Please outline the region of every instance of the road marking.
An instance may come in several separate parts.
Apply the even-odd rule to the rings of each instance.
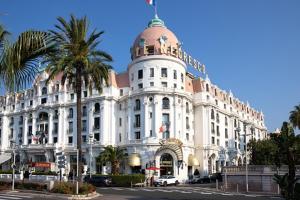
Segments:
[[[22,199],[18,197],[14,197],[4,196],[0,195],[0,198],[11,199],[16,199],[14,200]]]
[[[258,197],[255,195],[249,195],[245,194],[244,196],[249,197]]]
[[[13,197],[27,198],[34,198],[30,196],[25,196],[15,195],[9,193],[6,195]],[[25,195],[25,194],[24,193],[24,195]],[[26,193],[26,195],[27,195],[27,194]]]
[[[225,196],[233,196],[233,194],[227,193],[218,193]]]
[[[133,191],[138,191],[138,189],[129,188],[131,189],[128,190]]]
[[[193,192],[186,191],[182,191],[179,193],[186,193],[184,194],[191,193]]]
[[[141,189],[141,190],[150,192],[154,192],[154,190],[148,189]]]
[[[203,192],[199,192],[202,194],[207,195],[211,195],[213,193]]]
[[[120,191],[125,189],[117,188],[111,188],[114,190],[120,190]]]

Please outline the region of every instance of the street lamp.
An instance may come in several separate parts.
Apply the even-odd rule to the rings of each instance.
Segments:
[[[16,147],[16,142],[12,140],[9,142],[11,142],[11,146],[13,151],[13,157],[12,172],[13,170],[12,175],[12,191],[14,191],[15,181],[15,174],[16,162],[15,164],[16,158],[16,151],[15,153]]]

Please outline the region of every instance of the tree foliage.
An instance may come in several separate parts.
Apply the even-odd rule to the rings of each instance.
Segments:
[[[98,32],[95,30],[88,34],[88,21],[86,17],[78,18],[72,15],[70,21],[68,22],[62,17],[57,18],[59,24],[55,26],[56,30],[51,30],[52,41],[54,42],[55,50],[49,53],[45,61],[48,65],[47,70],[49,73],[49,77],[47,83],[58,75],[62,73],[61,83],[64,85],[67,80],[69,84],[74,84],[76,95],[76,107],[77,113],[76,117],[77,135],[77,148],[79,151],[79,164],[80,172],[82,171],[82,150],[81,145],[82,141],[81,129],[82,123],[81,118],[82,114],[81,109],[81,98],[83,82],[85,83],[85,86],[94,87],[100,92],[102,93],[103,83],[108,83],[109,77],[109,71],[110,66],[108,63],[112,61],[112,57],[106,52],[96,49],[100,43],[99,39],[104,32]],[[79,173],[79,180],[82,180],[82,174]]]
[[[101,163],[105,163],[109,162],[111,165],[111,172],[114,176],[115,175],[119,174],[119,170],[121,161],[126,157],[125,150],[125,149],[118,147],[114,147],[110,145],[108,146],[106,146],[99,156],[98,159]]]

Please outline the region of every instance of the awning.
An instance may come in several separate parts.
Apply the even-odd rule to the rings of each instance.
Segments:
[[[128,159],[128,162],[129,166],[133,167],[137,166],[141,166],[141,162],[140,155],[138,153],[134,153],[130,155]]]
[[[200,164],[198,160],[194,155],[190,154],[188,158],[188,166],[199,166]]]
[[[0,157],[0,164],[1,164],[11,159],[11,154],[9,153],[3,153],[5,154],[1,154]]]

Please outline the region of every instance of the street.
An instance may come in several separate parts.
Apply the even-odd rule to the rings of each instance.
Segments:
[[[145,199],[158,200],[165,199],[163,200],[170,199],[174,199],[189,200],[193,199],[202,200],[208,200],[210,199],[219,200],[237,199],[250,200],[281,199],[278,197],[273,197],[260,195],[248,194],[244,194],[230,193],[212,190],[207,188],[193,187],[168,187],[146,188],[125,188],[115,187],[109,188],[105,187],[97,188],[97,192],[103,195],[100,199],[100,197],[97,199],[106,200],[140,200]]]

